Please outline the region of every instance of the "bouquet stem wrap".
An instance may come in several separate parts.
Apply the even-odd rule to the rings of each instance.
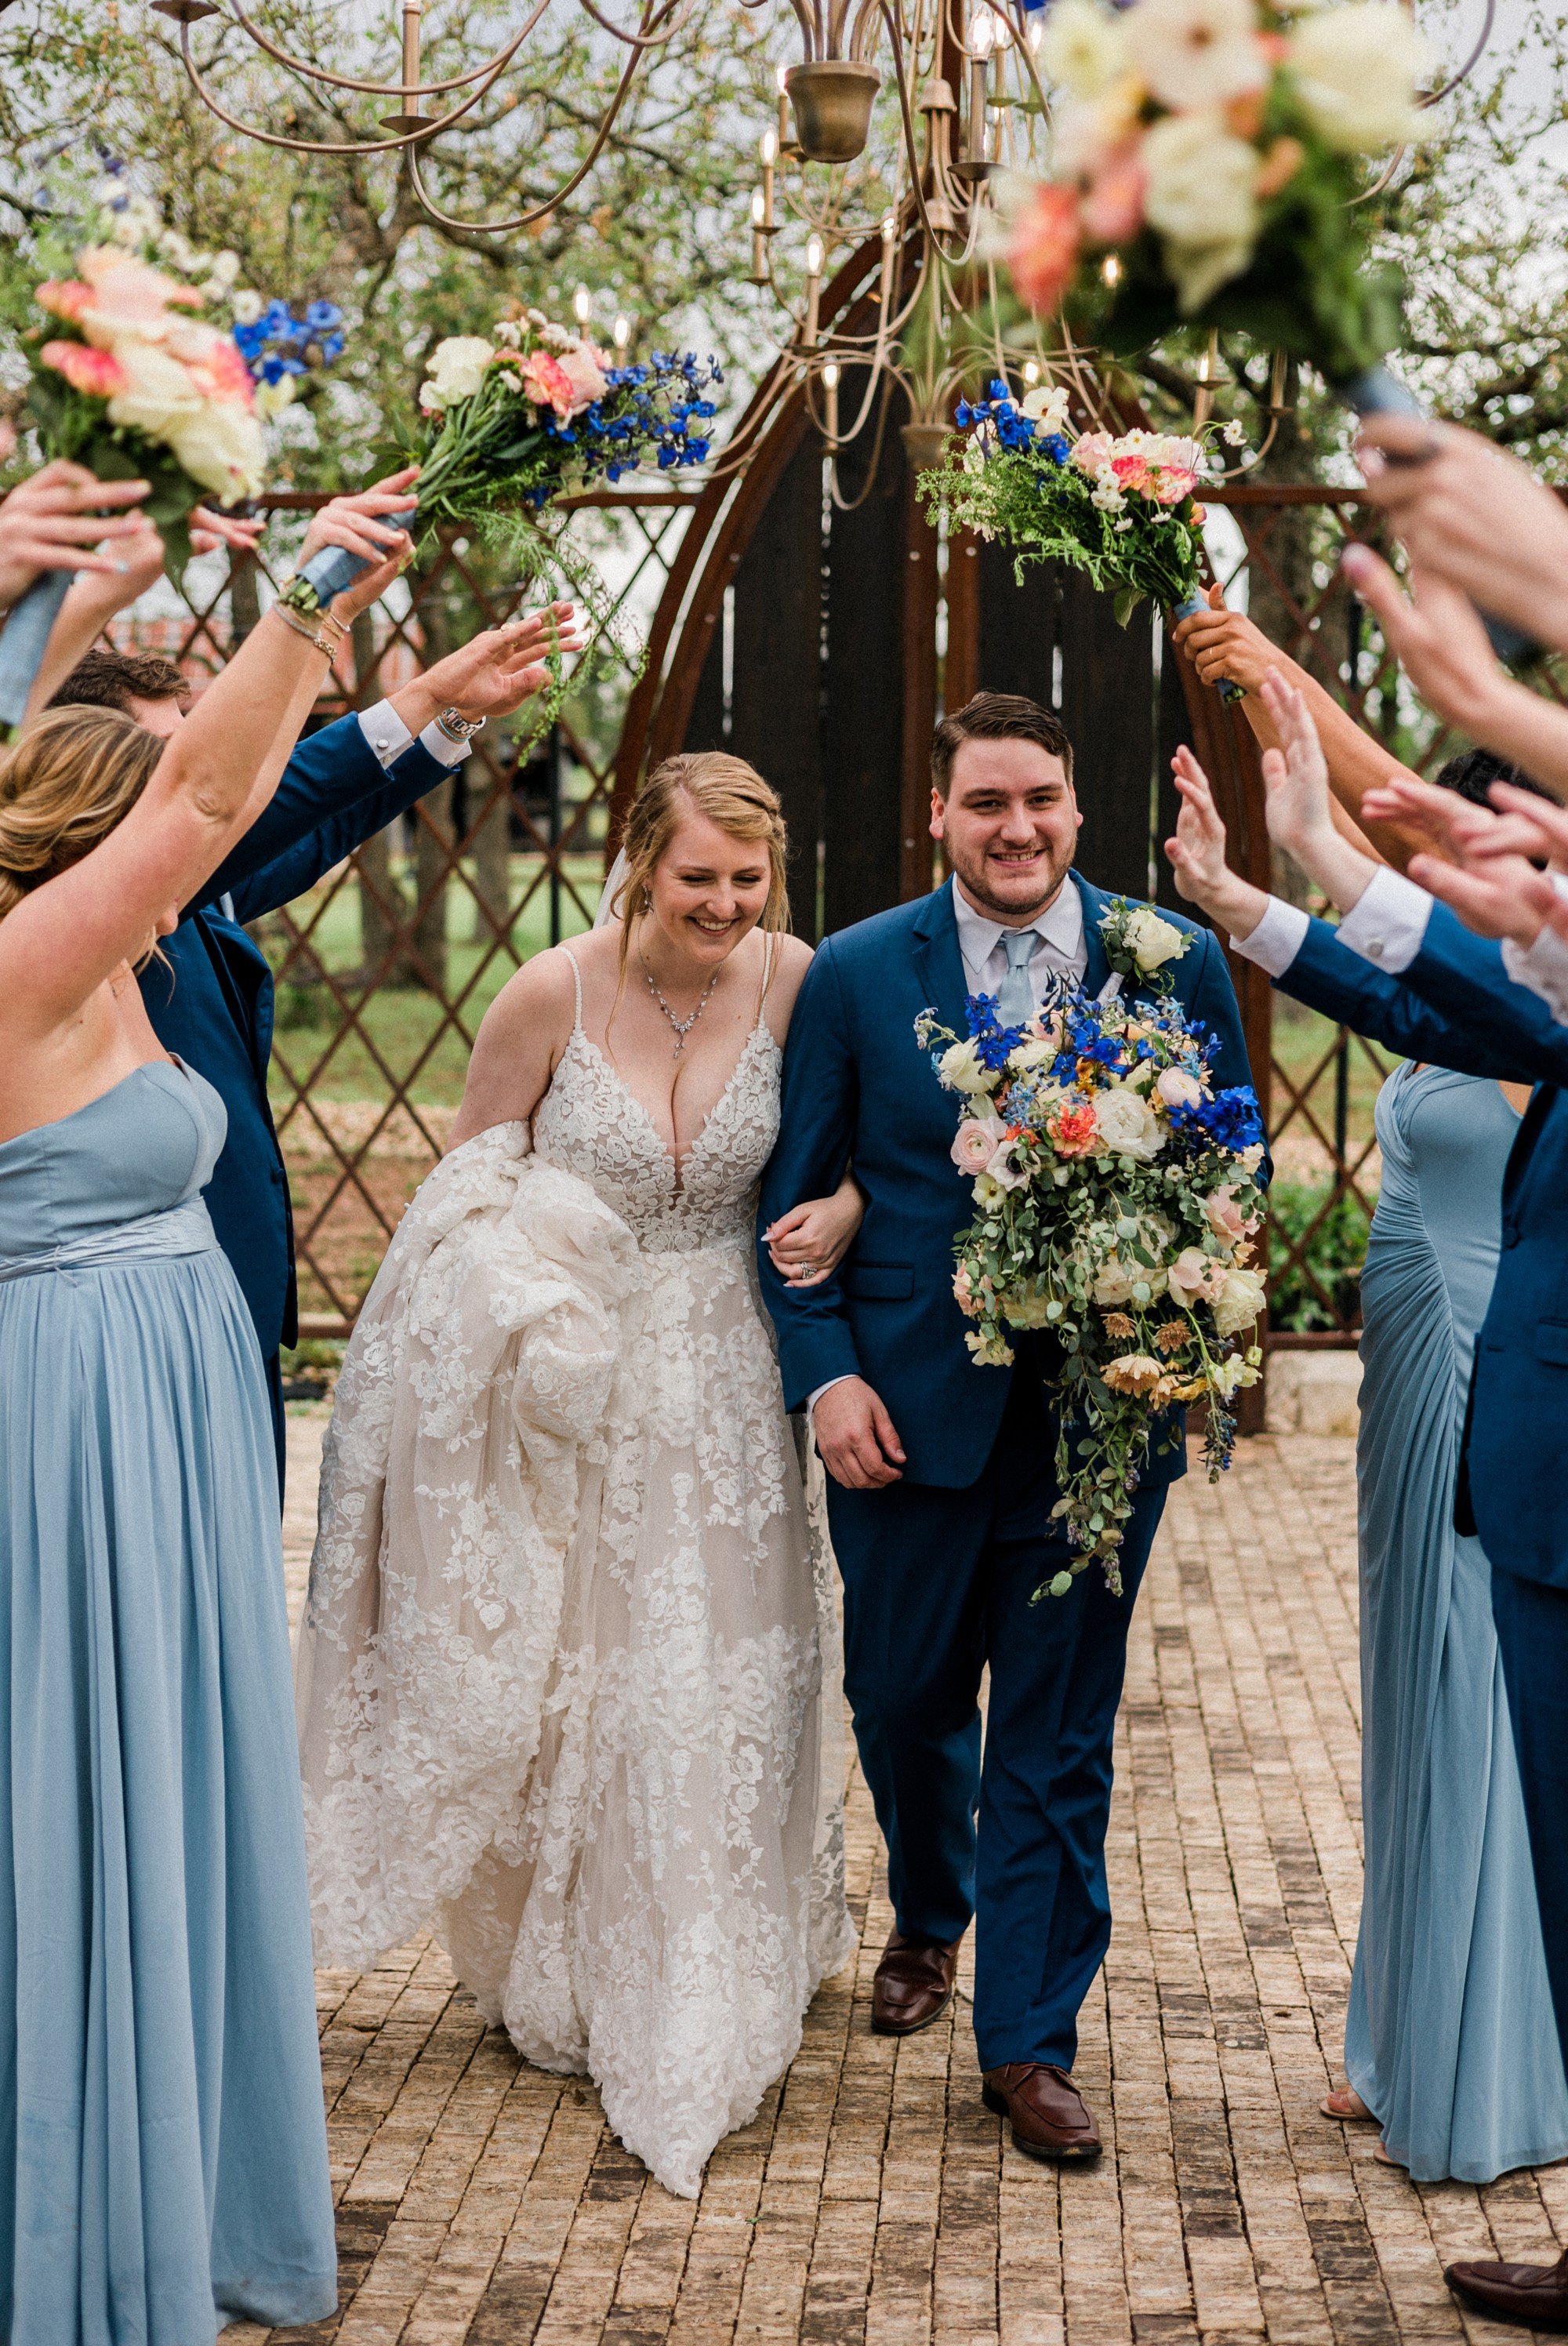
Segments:
[[[1205,597],[1201,592],[1193,592],[1172,607],[1171,619],[1176,624],[1208,608]],[[1218,681],[1217,689],[1221,700],[1229,704],[1245,698],[1244,688],[1228,677]]]
[[[23,721],[33,682],[43,661],[54,625],[76,573],[66,568],[43,573],[14,606],[0,635],[0,726],[14,727]]]

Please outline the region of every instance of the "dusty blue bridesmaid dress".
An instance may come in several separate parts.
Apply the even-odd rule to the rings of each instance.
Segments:
[[[202,1078],[162,1061],[140,1069],[76,1114],[0,1145],[0,1722],[8,1764],[0,1774],[0,2335],[20,2346],[207,2346],[229,2320],[307,2323],[335,2306],[335,2270],[271,1428],[253,1327],[200,1198],[225,1132],[220,1097]]]
[[[1384,1172],[1362,1280],[1364,1380],[1358,1458],[1360,1512],[1365,1892],[1346,2030],[1346,2076],[1381,2125],[1388,2151],[1417,2178],[1477,2180],[1568,2155],[1568,2087],[1553,2014],[1518,1771],[1491,1610],[1489,1562],[1479,1543],[1452,1530],[1453,1487],[1474,1337],[1487,1308],[1500,1245],[1502,1178],[1519,1121],[1495,1083],[1405,1064],[1385,1084],[1375,1110]]]

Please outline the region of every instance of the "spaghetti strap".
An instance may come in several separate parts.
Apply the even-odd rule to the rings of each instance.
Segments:
[[[774,952],[772,933],[764,931],[764,965],[758,1013],[754,1032],[763,1025],[767,997],[769,990],[773,973]]]
[[[573,968],[575,993],[575,1008],[574,1035],[582,1032],[583,991],[579,966],[569,945],[563,944],[562,947]]]

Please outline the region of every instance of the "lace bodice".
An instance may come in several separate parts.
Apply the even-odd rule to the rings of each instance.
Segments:
[[[534,1148],[537,1156],[584,1180],[626,1222],[645,1251],[694,1251],[742,1239],[749,1245],[759,1181],[778,1135],[781,1051],[760,1015],[723,1092],[678,1169],[649,1114],[583,1029],[581,979],[571,954],[576,989],[576,1015],[570,1040],[533,1118]]]

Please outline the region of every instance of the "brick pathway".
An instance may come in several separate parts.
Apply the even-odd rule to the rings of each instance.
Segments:
[[[1087,2007],[1078,2076],[1105,2127],[1108,2151],[1096,2168],[1059,2174],[1015,2154],[979,2102],[967,2013],[901,2045],[869,2035],[870,1975],[890,1920],[870,1802],[857,1779],[850,1801],[850,1888],[865,1939],[859,1963],[824,1987],[807,2019],[803,2052],[751,2127],[719,2147],[698,2203],[669,2198],[607,2134],[593,2087],[522,2066],[503,2036],[485,2033],[436,1948],[421,1942],[362,1977],[323,1972],[318,1989],[340,2221],[343,2309],[334,2324],[272,2336],[353,2346],[728,2346],[730,2341],[879,2346],[1147,2346],[1147,2341],[1344,2346],[1428,2338],[1516,2341],[1524,2333],[1461,2318],[1440,2277],[1456,2254],[1553,2257],[1568,2239],[1568,2167],[1518,2175],[1489,2188],[1420,2187],[1374,2161],[1371,2131],[1329,2124],[1317,2107],[1337,2068],[1359,1884],[1353,1489],[1349,1443],[1295,1435],[1242,1444],[1233,1474],[1213,1492],[1195,1474],[1175,1491],[1134,1633],[1110,1849],[1117,1926],[1103,1981]],[[289,1549],[296,1602],[309,1540],[318,1420],[298,1419]]]

